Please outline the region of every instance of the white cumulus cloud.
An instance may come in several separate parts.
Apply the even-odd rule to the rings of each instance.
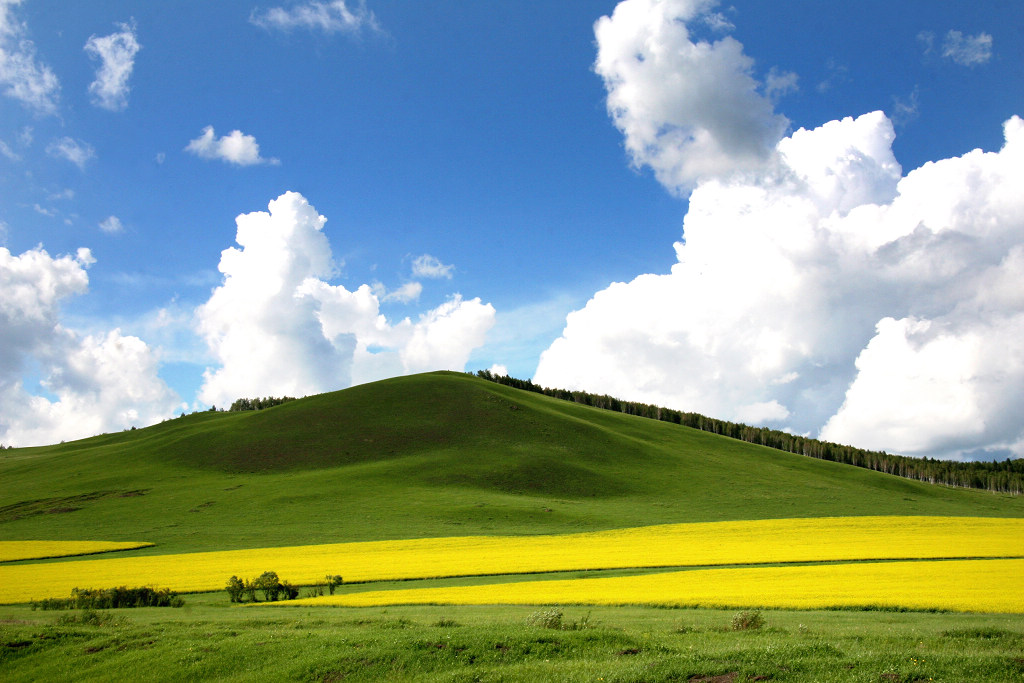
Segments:
[[[90,36],[83,49],[91,56],[100,60],[95,79],[88,87],[94,105],[113,111],[126,109],[130,88],[128,82],[134,66],[135,57],[141,47],[137,40],[134,24],[122,23],[118,32],[102,37]]]
[[[674,192],[686,193],[701,179],[761,167],[770,160],[774,146],[787,130],[789,121],[775,111],[761,84],[752,76],[753,60],[743,53],[743,45],[729,35],[713,42],[695,38],[692,26],[709,22],[725,30],[729,24],[714,20],[716,0],[626,0],[617,5],[611,17],[604,16],[595,23],[598,51],[594,69],[603,78],[608,94],[606,107],[625,139],[625,145],[635,167],[649,166],[661,183]],[[774,73],[770,92],[780,94],[795,87],[795,75]]]
[[[275,7],[262,11],[254,10],[250,17],[250,22],[263,28],[287,31],[302,29],[327,33],[336,33],[340,32],[355,33],[364,28],[375,31],[380,30],[375,15],[367,9],[364,2],[349,3],[345,0],[331,0],[324,2],[314,0],[291,8]]]
[[[39,247],[16,256],[0,247],[0,441],[9,445],[40,445],[148,424],[170,415],[179,400],[157,375],[158,355],[137,337],[123,335],[118,329],[94,335],[82,335],[65,327],[60,321],[60,303],[64,298],[85,292],[89,283],[86,268],[95,261],[88,249],[80,249],[75,256],[52,257]],[[35,372],[38,385],[25,383]]]
[[[904,176],[890,149],[895,135],[888,119],[878,112],[796,132],[776,145],[780,164],[757,175],[703,181],[691,195],[682,241],[675,245],[678,261],[668,274],[647,274],[598,292],[583,309],[569,315],[562,335],[542,356],[534,380],[544,385],[588,389],[733,419],[767,423],[845,443],[911,454],[957,457],[979,451],[1024,453],[1024,433],[1018,410],[1024,391],[1024,299],[1019,283],[1024,275],[1024,196],[1016,190],[1024,181],[1024,121],[1015,116],[1005,123],[1005,144],[999,152],[972,151],[960,157],[926,164]]]
[[[493,306],[456,295],[437,308],[421,314],[415,322],[408,318],[393,323],[380,313],[381,298],[368,283],[353,290],[327,282],[335,273],[330,244],[322,231],[325,221],[300,193],[288,192],[269,203],[269,211],[244,214],[236,218],[238,247],[224,249],[219,267],[224,281],[197,311],[197,326],[218,366],[207,369],[198,399],[207,404],[228,404],[239,397],[261,395],[306,395],[400,374],[439,369],[463,369],[472,351],[483,344],[486,333],[494,323]]]
[[[244,134],[239,130],[233,130],[227,135],[217,138],[213,126],[206,126],[200,136],[190,141],[184,150],[192,153],[201,158],[211,160],[219,160],[239,166],[246,166],[264,164],[276,165],[280,162],[275,158],[265,158],[260,156],[260,148],[254,136]]]
[[[41,114],[56,114],[60,88],[59,80],[48,65],[38,62],[34,45],[27,37],[27,26],[15,17],[14,9],[22,0],[0,0],[0,84],[4,89],[5,95],[20,101],[29,108]]]
[[[1024,288],[1024,122],[1016,115],[1005,122],[1003,148],[927,163],[905,175],[891,150],[895,135],[891,121],[879,111],[781,135],[783,121],[758,93],[777,93],[792,80],[769,70],[767,89],[756,83],[738,42],[694,43],[687,27],[715,5],[709,0],[627,0],[597,24],[598,72],[605,78],[609,111],[637,164],[649,164],[666,187],[676,192],[694,186],[672,270],[611,284],[567,317],[561,336],[543,353],[533,380],[543,385],[594,391],[740,421],[760,423],[869,448],[940,457],[1024,455],[1024,429],[1018,416],[1024,393]],[[985,33],[970,39],[951,31],[943,48],[946,56],[965,64],[985,61],[991,44]],[[702,123],[714,100],[694,103],[693,93],[713,92],[718,82],[737,105],[724,130]],[[754,141],[739,155],[711,141],[727,139]]]

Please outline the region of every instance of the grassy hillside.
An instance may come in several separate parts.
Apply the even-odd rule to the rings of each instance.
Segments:
[[[690,429],[568,403],[454,373],[432,373],[383,381],[299,400],[260,412],[195,414],[147,428],[48,447],[6,450],[0,454],[0,538],[150,541],[158,545],[133,554],[448,535],[567,532],[674,522],[841,515],[886,514],[1024,516],[1024,499],[978,491],[955,490],[781,452]]]

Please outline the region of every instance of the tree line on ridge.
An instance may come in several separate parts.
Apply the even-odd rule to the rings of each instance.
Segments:
[[[532,382],[480,370],[475,375],[485,380],[579,404],[681,425],[788,452],[855,466],[930,483],[1018,495],[1024,492],[1024,459],[1007,459],[1003,461],[975,461],[963,462],[895,455],[882,451],[873,451],[819,440],[765,427],[757,427],[708,417],[699,413],[682,411],[585,392],[543,387]]]

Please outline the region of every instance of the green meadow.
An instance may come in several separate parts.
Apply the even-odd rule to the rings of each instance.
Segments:
[[[262,411],[196,413],[150,427],[51,446],[0,451],[0,540],[146,541],[154,546],[103,557],[438,536],[559,533],[683,522],[856,515],[1024,516],[1023,497],[938,486],[778,451],[674,425],[568,403],[457,373],[432,373],[388,380],[294,401]],[[185,596],[185,608],[53,612],[20,605],[0,607],[0,677],[4,680],[453,680],[689,681],[802,680],[822,681],[1023,680],[1024,626],[1020,616],[897,612],[765,612],[759,629],[732,630],[735,611],[565,607],[560,629],[528,622],[537,608],[486,607],[308,608],[275,609],[230,605],[224,593]]]

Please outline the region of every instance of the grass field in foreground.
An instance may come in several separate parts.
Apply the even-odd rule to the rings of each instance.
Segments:
[[[75,556],[134,549],[151,546],[151,543],[141,542],[81,541],[0,541],[0,562]]]
[[[73,587],[96,588],[129,585],[155,585],[188,592],[220,590],[232,574],[250,578],[270,569],[296,585],[316,583],[326,575],[340,574],[347,582],[634,567],[685,566],[881,559],[1024,557],[1024,519],[913,517],[850,517],[667,525],[581,534],[522,537],[460,537],[275,548],[0,566],[0,603],[15,603],[67,595]]]
[[[589,617],[588,628],[573,631],[550,629],[528,623],[536,607],[480,607],[309,608],[269,610],[230,606],[224,593],[188,597],[184,609],[137,609],[100,612],[107,619],[95,625],[72,620],[81,614],[31,611],[27,606],[0,606],[0,678],[7,683],[45,681],[370,681],[571,683],[715,680],[745,683],[752,681],[834,683],[916,681],[1019,683],[1023,675],[1024,624],[1019,616],[939,613],[764,611],[765,626],[759,630],[731,631],[736,610],[666,609],[631,607],[564,608],[564,624],[580,623]]]
[[[634,604],[673,607],[706,607],[810,609],[847,608],[933,610],[1024,614],[1024,594],[1019,589],[1019,579],[1024,573],[1024,559],[897,562],[871,562],[799,566],[704,569],[623,577],[534,581],[457,587],[372,591],[262,604],[280,606],[324,605],[370,607],[413,604],[460,605],[516,604],[523,605],[611,605]]]

